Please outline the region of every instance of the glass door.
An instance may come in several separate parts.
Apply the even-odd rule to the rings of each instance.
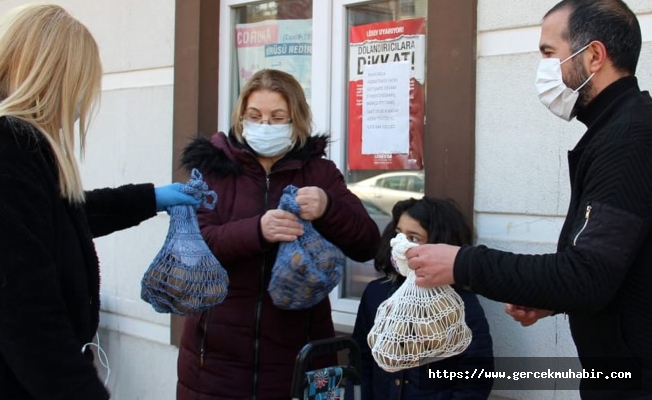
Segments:
[[[342,165],[350,190],[359,197],[382,231],[391,218],[392,207],[398,201],[412,197],[419,198],[424,194],[423,150],[426,65],[426,28],[427,0],[385,0],[365,3],[341,1],[334,7],[345,29],[337,50],[334,45],[333,62],[340,67],[342,90],[333,96],[344,106],[333,110],[334,126],[340,126],[342,133],[338,158],[344,160]],[[359,263],[349,260],[338,299],[358,299],[367,283],[380,275],[373,267],[373,261]]]
[[[338,166],[344,175],[351,190],[359,196],[380,230],[386,226],[393,205],[397,200],[424,196],[423,150],[426,67],[426,30],[427,0],[391,0],[371,1],[349,0],[289,0],[263,1],[221,0],[219,72],[220,82],[218,98],[218,129],[227,132],[231,124],[231,112],[241,87],[251,73],[262,68],[280,68],[295,75],[301,82],[311,105],[316,133],[328,133],[332,138],[328,155]],[[360,297],[367,283],[378,276],[371,261],[358,263],[349,260],[342,283],[331,294],[334,320],[338,329],[346,331],[353,327]]]

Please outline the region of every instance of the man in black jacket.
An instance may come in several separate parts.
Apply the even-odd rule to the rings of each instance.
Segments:
[[[584,369],[626,366],[639,376],[629,382],[636,390],[616,391],[628,385],[626,381],[614,379],[582,379],[580,389],[582,398],[652,398],[652,100],[648,92],[641,91],[634,75],[641,48],[641,31],[635,14],[620,0],[564,0],[551,9],[543,19],[540,47],[542,58],[536,81],[540,99],[555,115],[566,120],[575,117],[587,126],[587,131],[568,156],[571,185],[570,205],[559,239],[556,253],[539,255],[514,254],[481,246],[456,247],[441,244],[416,246],[407,253],[410,267],[416,270],[417,284],[424,286],[456,283],[488,298],[508,303],[506,311],[526,327],[541,318],[560,311],[568,314],[573,338]]]

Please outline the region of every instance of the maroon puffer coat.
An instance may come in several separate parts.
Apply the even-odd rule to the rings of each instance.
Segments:
[[[181,400],[236,399],[290,399],[292,372],[297,353],[309,341],[334,336],[330,303],[328,298],[309,310],[289,311],[273,306],[267,288],[278,245],[264,242],[260,229],[260,218],[267,210],[277,208],[283,190],[289,183],[298,187],[315,186],[322,188],[328,195],[329,205],[323,217],[313,222],[313,226],[328,240],[336,245],[349,257],[360,262],[374,257],[379,239],[379,231],[358,198],[348,190],[342,175],[333,162],[322,157],[328,140],[324,137],[312,137],[303,149],[292,151],[273,166],[271,173],[267,174],[247,146],[237,143],[233,137],[218,132],[211,139],[197,138],[184,151],[182,162],[187,169],[198,168],[211,188],[218,194],[217,208],[213,211],[199,210],[199,222],[206,242],[227,271],[230,279],[228,295],[224,302],[199,316],[186,319],[179,352],[177,398]],[[335,364],[334,356],[320,361],[324,364]]]

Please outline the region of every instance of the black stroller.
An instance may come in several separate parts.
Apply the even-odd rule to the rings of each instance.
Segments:
[[[344,382],[349,379],[352,383],[347,389],[352,388],[355,400],[359,400],[361,396],[360,357],[360,349],[356,342],[348,336],[344,336],[314,341],[305,345],[298,354],[296,359],[292,385],[292,400],[342,400],[342,389]],[[349,350],[351,366],[334,366],[311,371],[312,357],[316,355],[331,354],[345,349]]]

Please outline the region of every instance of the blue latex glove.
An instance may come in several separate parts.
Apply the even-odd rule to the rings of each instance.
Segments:
[[[165,211],[170,207],[180,205],[189,205],[198,208],[202,201],[202,199],[198,199],[193,196],[182,192],[181,190],[184,186],[184,184],[176,182],[171,184],[155,188],[156,206],[157,212]]]

